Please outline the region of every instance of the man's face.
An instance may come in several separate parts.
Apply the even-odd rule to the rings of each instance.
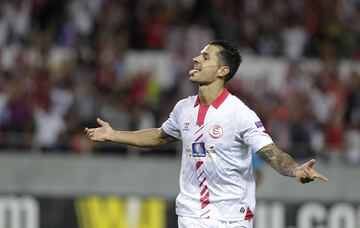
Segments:
[[[190,78],[188,79],[192,82],[195,82],[200,84],[201,85],[205,85],[210,84],[214,81],[219,78],[219,71],[220,67],[221,67],[219,58],[217,54],[220,50],[220,48],[214,45],[207,45],[200,53],[199,55],[193,58],[193,63],[194,63],[193,67],[189,72]]]

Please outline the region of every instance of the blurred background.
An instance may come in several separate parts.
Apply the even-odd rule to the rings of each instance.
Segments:
[[[321,171],[331,179],[328,184],[299,185],[294,180],[281,177],[265,165],[254,165],[261,175],[258,191],[258,212],[255,228],[360,228],[359,188],[360,154],[360,1],[354,0],[124,0],[2,0],[0,7],[0,228],[40,228],[54,227],[95,228],[132,227],[150,228],[177,227],[174,202],[178,190],[177,183],[181,151],[181,145],[177,144],[155,149],[142,149],[109,143],[92,143],[84,137],[83,128],[96,126],[96,117],[101,117],[118,130],[134,130],[161,126],[178,100],[197,93],[197,86],[188,82],[188,71],[192,66],[192,58],[210,41],[217,38],[226,39],[238,46],[244,60],[236,76],[228,84],[229,91],[241,99],[260,116],[267,130],[279,147],[289,153],[299,162],[315,157]]]

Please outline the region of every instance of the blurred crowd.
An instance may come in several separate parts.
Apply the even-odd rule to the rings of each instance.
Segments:
[[[332,162],[360,163],[360,75],[354,71],[347,77],[342,77],[338,68],[340,61],[345,60],[355,62],[360,60],[360,1],[354,0],[226,0],[9,0],[0,2],[0,151],[15,150],[20,152],[67,153],[87,154],[102,153],[176,156],[179,152],[177,144],[154,150],[139,149],[110,143],[95,144],[86,139],[82,133],[84,128],[96,126],[95,117],[101,117],[112,124],[115,129],[132,130],[160,126],[167,118],[175,103],[180,99],[196,92],[196,87],[188,82],[187,72],[192,63],[192,59],[208,41],[217,38],[227,39],[238,46],[244,56],[256,56],[282,59],[290,64],[284,79],[285,85],[282,90],[272,90],[265,86],[271,78],[265,76],[257,82],[256,91],[238,76],[229,85],[229,90],[239,97],[259,114],[267,129],[279,146],[297,158],[304,158],[316,156]],[[131,73],[127,70],[126,58],[129,53],[134,52],[160,52],[169,56],[172,72],[168,75],[173,83],[163,86],[150,71]],[[322,64],[321,70],[315,73],[299,64],[303,59],[318,59]]]

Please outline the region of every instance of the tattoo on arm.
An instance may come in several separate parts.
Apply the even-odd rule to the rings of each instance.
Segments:
[[[178,141],[178,139],[169,135],[161,128],[158,129],[158,130],[160,133],[160,138],[162,142],[162,144],[166,144],[171,143],[177,141]]]
[[[275,144],[271,144],[264,147],[258,151],[258,154],[277,171],[281,174],[285,176],[289,176],[294,177],[295,175],[295,171],[298,166],[298,165],[293,159],[291,156],[278,149]]]

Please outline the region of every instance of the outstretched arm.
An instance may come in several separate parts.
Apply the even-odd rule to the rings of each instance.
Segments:
[[[299,182],[303,183],[307,183],[312,181],[316,178],[324,181],[328,181],[327,177],[324,176],[317,172],[313,167],[316,161],[313,159],[304,164],[300,166],[295,162],[291,156],[278,149],[275,144],[269,144],[258,151],[258,154],[277,171],[281,174],[285,176],[296,177]]]
[[[105,141],[110,141],[140,147],[156,147],[168,144],[169,143],[177,141],[177,139],[167,134],[160,128],[152,128],[143,130],[135,131],[119,131],[115,130],[111,127],[109,123],[104,121],[97,117],[97,121],[100,127],[94,128],[85,128],[84,132],[88,138],[94,141],[104,142]]]

